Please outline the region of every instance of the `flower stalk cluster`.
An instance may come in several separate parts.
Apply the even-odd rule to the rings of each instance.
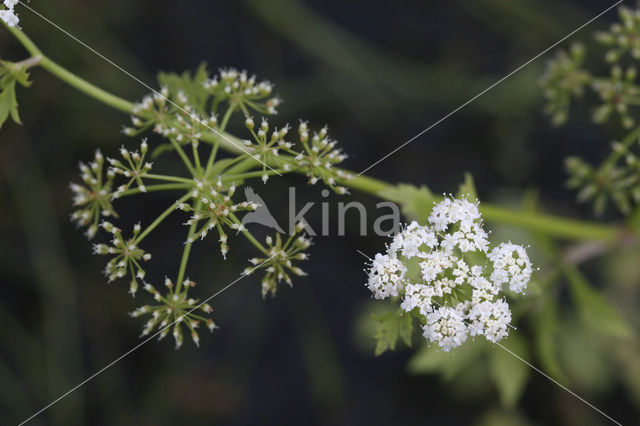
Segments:
[[[568,183],[569,187],[578,191],[578,200],[593,203],[596,214],[602,214],[610,200],[624,214],[630,214],[634,205],[640,204],[640,169],[638,165],[638,140],[640,129],[634,114],[635,108],[640,105],[640,85],[637,80],[637,62],[640,58],[640,10],[624,7],[619,8],[620,23],[613,24],[608,31],[596,33],[596,40],[607,49],[602,61],[611,69],[608,76],[596,76],[584,67],[586,48],[579,44],[572,46],[569,52],[561,51],[548,64],[546,71],[540,80],[547,103],[546,110],[556,125],[564,124],[568,117],[570,103],[573,98],[581,98],[589,87],[597,96],[600,104],[593,109],[592,119],[599,124],[612,122],[620,124],[628,133],[619,141],[612,143],[613,148],[609,155],[600,165],[594,166],[577,157],[569,157],[565,163],[570,176]]]
[[[219,74],[211,78],[202,66],[193,77],[169,75],[161,77],[162,88],[144,99],[133,108],[132,127],[125,128],[124,133],[133,137],[151,129],[167,141],[151,151],[148,140],[144,138],[137,151],[122,147],[119,158],[105,158],[99,150],[89,164],[80,163],[82,184],[71,184],[76,209],[71,218],[78,226],[86,228],[87,238],[94,239],[101,228],[111,237],[110,244],[94,244],[94,254],[113,256],[104,268],[108,281],[129,278],[129,292],[134,296],[142,286],[159,304],[146,305],[134,311],[133,316],[151,315],[142,335],[159,326],[163,338],[168,332],[167,325],[171,323],[177,348],[182,344],[183,328],[187,329],[195,343],[200,343],[196,327],[204,321],[211,330],[215,327],[212,321],[190,311],[197,301],[186,294],[196,284],[185,278],[192,245],[215,233],[222,257],[226,259],[230,246],[229,235],[241,234],[256,247],[261,256],[250,258],[251,267],[244,271],[247,275],[257,270],[263,270],[262,295],[275,295],[279,281],[292,285],[292,277],[305,274],[295,263],[309,257],[304,251],[311,243],[302,233],[302,225],[296,226],[293,235],[268,236],[264,246],[242,224],[242,215],[254,211],[258,206],[255,202],[237,199],[237,191],[248,180],[254,178],[266,183],[270,176],[294,172],[306,174],[311,185],[321,181],[340,195],[348,191],[340,184],[351,177],[336,167],[346,158],[329,137],[326,126],[313,134],[305,121],[298,126],[298,142],[288,140],[290,126],[286,124],[279,128],[272,127],[264,116],[257,127],[250,113],[274,115],[280,100],[272,95],[272,85],[234,70],[221,70]],[[163,296],[148,280],[149,275],[142,264],[152,258],[139,244],[171,215],[177,213],[185,215],[184,223],[188,228],[182,249],[181,261],[175,279],[164,279],[167,290]],[[159,190],[177,194],[174,202],[146,227],[140,223],[136,224],[130,237],[124,237],[122,230],[113,222],[119,217],[113,204],[127,197],[146,195]],[[237,155],[230,157],[219,156],[220,140],[233,114],[242,114],[250,137]],[[155,168],[149,158],[172,153],[184,167],[182,174],[155,174]],[[220,137],[205,139],[202,135],[211,129]],[[206,305],[200,312],[206,314],[212,309]]]
[[[422,324],[423,335],[428,342],[438,344],[443,350],[448,351],[463,344],[469,336],[483,336],[489,341],[495,343],[507,336],[512,317],[504,292],[507,287],[512,293],[524,293],[532,273],[532,266],[524,248],[511,242],[503,243],[491,248],[477,204],[464,199],[447,198],[435,205],[428,218],[428,225],[423,226],[414,221],[395,236],[384,254],[378,253],[372,261],[368,273],[367,287],[376,299],[401,298],[400,308],[405,312],[418,318]]]

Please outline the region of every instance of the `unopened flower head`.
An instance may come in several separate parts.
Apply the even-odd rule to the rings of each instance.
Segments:
[[[367,286],[376,298],[401,297],[401,309],[419,317],[423,324],[423,335],[430,342],[438,344],[446,351],[464,343],[468,336],[482,335],[491,342],[495,342],[506,336],[511,318],[509,307],[501,293],[505,287],[516,293],[523,293],[531,277],[532,267],[525,249],[512,243],[502,243],[490,250],[488,236],[484,228],[478,205],[465,198],[446,198],[434,206],[428,218],[428,224],[423,226],[414,221],[395,235],[385,254],[377,253],[371,264]]]
[[[169,289],[163,296],[152,284],[145,283],[144,288],[160,304],[141,306],[131,313],[131,317],[140,317],[146,315],[151,316],[145,325],[141,337],[147,336],[156,328],[160,339],[164,339],[171,331],[175,341],[176,349],[180,348],[183,343],[183,326],[187,329],[194,343],[198,346],[200,341],[198,330],[202,322],[212,332],[217,327],[212,320],[203,316],[203,314],[210,314],[213,310],[208,303],[200,304],[198,299],[193,299],[188,296],[189,289],[197,284],[187,278],[179,289],[175,288],[172,282],[167,278],[164,285]]]
[[[551,60],[547,64],[546,72],[540,77],[540,85],[542,86],[547,103],[544,110],[550,115],[554,124],[559,125],[566,122],[572,97],[582,97],[586,86],[589,84],[591,78],[588,72],[582,68],[585,56],[585,49],[583,45],[579,44],[573,44],[569,52],[561,51]]]
[[[77,209],[72,213],[71,218],[78,226],[87,227],[86,234],[90,240],[96,235],[101,216],[117,216],[111,202],[113,196],[112,190],[114,174],[110,169],[105,176],[104,169],[104,164],[105,160],[101,152],[97,150],[94,156],[94,160],[88,164],[80,163],[81,178],[84,184],[71,183],[70,187],[73,193],[73,204]]]
[[[349,179],[353,176],[336,167],[348,157],[337,147],[337,142],[328,138],[328,129],[326,126],[312,134],[306,122],[301,122],[298,128],[299,141],[302,146],[302,151],[298,152],[291,148],[291,144],[281,143],[280,146],[283,151],[294,156],[293,161],[288,165],[293,169],[302,171],[307,175],[309,184],[315,184],[321,181],[339,194],[347,194],[347,189],[338,183]]]
[[[640,10],[633,10],[624,6],[617,8],[621,22],[613,24],[608,31],[596,33],[597,40],[609,49],[606,54],[606,60],[609,62],[618,62],[627,52],[635,60],[640,59]]]
[[[130,293],[134,296],[138,288],[138,280],[142,280],[146,273],[141,264],[151,259],[151,255],[138,246],[138,238],[141,229],[140,225],[134,225],[133,236],[129,239],[124,239],[122,235],[122,231],[110,222],[104,221],[101,225],[104,230],[112,234],[112,240],[110,245],[104,244],[94,244],[94,254],[115,256],[107,263],[104,272],[110,282],[126,276],[130,274],[131,278],[130,285]]]
[[[215,229],[219,236],[221,254],[225,257],[229,249],[227,242],[228,238],[224,228],[229,228],[239,231],[245,230],[241,222],[235,214],[244,211],[254,211],[257,207],[257,203],[244,201],[236,204],[232,199],[236,189],[235,185],[231,183],[226,185],[219,179],[215,184],[206,183],[196,180],[191,193],[193,199],[190,204],[184,203],[177,206],[181,210],[190,212],[191,216],[185,225],[190,226],[200,224],[195,232],[186,243],[191,243],[198,238],[203,239],[207,236],[209,232]]]
[[[625,70],[616,65],[611,70],[611,74],[609,78],[596,79],[593,84],[593,88],[600,97],[602,104],[594,110],[593,117],[595,122],[600,123],[606,122],[613,113],[620,117],[621,124],[626,128],[631,128],[634,124],[634,120],[629,112],[629,108],[637,103],[640,96],[640,87],[635,84],[637,73],[636,68],[630,67]]]
[[[272,97],[273,85],[267,81],[257,81],[256,76],[249,76],[246,71],[238,71],[235,69],[232,68],[220,70],[219,74],[210,79],[206,80],[203,85],[207,92],[211,94],[217,102],[233,99],[234,101],[253,109],[262,114],[269,115],[277,114],[277,107],[281,101],[276,97]]]
[[[251,266],[244,269],[244,274],[248,275],[263,268],[266,272],[262,280],[262,294],[264,298],[269,294],[273,296],[277,290],[277,284],[282,281],[292,287],[292,280],[291,275],[298,276],[302,276],[307,274],[293,262],[306,260],[310,257],[306,252],[312,242],[302,232],[304,226],[296,226],[293,234],[284,241],[279,233],[276,233],[275,238],[268,236],[265,241],[266,245],[264,252],[264,257],[254,257],[249,260]]]
[[[141,192],[147,192],[146,187],[142,179],[152,168],[152,163],[145,161],[148,149],[146,138],[141,144],[140,151],[129,151],[123,147],[120,150],[122,160],[108,158],[111,167],[109,171],[113,176],[118,175],[122,176],[126,179],[125,183],[119,186],[112,196],[113,199],[120,197],[124,192],[129,190],[134,185],[137,190]]]

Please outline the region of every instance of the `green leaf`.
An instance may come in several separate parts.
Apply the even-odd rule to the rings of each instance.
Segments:
[[[547,373],[554,378],[562,382],[568,382],[563,372],[558,359],[557,340],[559,319],[555,300],[547,295],[543,298],[541,309],[532,316],[532,320],[535,336],[535,351],[542,366]]]
[[[511,410],[494,408],[484,413],[476,426],[533,426],[535,423],[529,420],[520,413],[514,410]]]
[[[530,373],[529,368],[526,364],[511,353],[509,351],[524,359],[528,359],[528,352],[524,340],[518,335],[514,333],[507,339],[500,344],[505,348],[496,345],[490,353],[489,362],[489,372],[492,379],[497,388],[501,403],[506,407],[513,407],[517,402],[521,396]]]
[[[378,322],[378,327],[373,337],[376,341],[375,355],[378,356],[388,350],[395,350],[397,340],[400,336],[408,347],[412,345],[413,320],[411,315],[399,310],[395,312],[389,312],[378,315],[372,315],[374,319]]]
[[[0,61],[0,129],[10,115],[14,122],[21,124],[21,122],[18,111],[18,104],[15,89],[17,83],[25,87],[30,86],[29,75],[26,66],[5,61]]]
[[[205,106],[208,95],[203,86],[209,77],[205,63],[201,63],[193,75],[188,71],[181,74],[160,72],[158,75],[158,81],[161,86],[166,87],[171,95],[175,97],[181,91],[188,100],[189,105],[193,106],[200,115],[206,115]]]
[[[380,191],[378,195],[381,197],[400,204],[402,212],[408,219],[415,220],[421,224],[425,224],[429,213],[432,209],[435,198],[430,190],[424,185],[419,187],[409,184],[400,184]]]
[[[419,349],[409,361],[407,367],[409,372],[413,374],[420,374],[439,373],[443,379],[448,381],[454,379],[458,374],[479,361],[480,357],[486,348],[492,351],[492,347],[487,348],[486,342],[479,340],[469,341],[462,345],[448,352],[446,352],[436,345],[424,346]]]
[[[459,187],[458,193],[458,197],[461,198],[468,197],[470,201],[478,200],[477,193],[475,186],[474,180],[470,172],[465,172],[464,179],[463,183]]]
[[[565,275],[569,282],[571,295],[578,309],[582,320],[589,328],[611,336],[622,338],[629,338],[634,334],[631,326],[623,319],[612,305],[595,289],[589,284],[581,272],[574,265],[567,265],[564,269]]]

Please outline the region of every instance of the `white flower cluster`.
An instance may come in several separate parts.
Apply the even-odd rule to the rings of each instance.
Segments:
[[[0,10],[0,19],[6,23],[8,27],[16,27],[19,22],[19,18],[15,13],[14,9],[18,2],[18,0],[4,0],[3,5],[4,3],[5,9]]]
[[[464,199],[447,198],[433,207],[426,226],[413,222],[395,236],[386,253],[376,255],[369,270],[368,287],[377,300],[398,296],[402,298],[401,307],[405,312],[419,314],[423,323],[423,335],[430,342],[439,344],[445,352],[463,344],[469,336],[483,335],[489,341],[496,342],[507,336],[511,315],[509,306],[500,292],[506,284],[512,292],[523,293],[532,274],[532,266],[524,247],[510,243],[502,243],[490,250],[488,239],[477,204]]]

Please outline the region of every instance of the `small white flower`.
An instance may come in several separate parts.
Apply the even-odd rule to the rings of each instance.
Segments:
[[[419,308],[420,313],[425,316],[432,311],[432,297],[435,296],[434,290],[432,286],[421,284],[406,284],[404,299],[401,305],[402,309],[407,312],[411,312],[414,308]]]
[[[12,8],[8,8],[10,9],[0,10],[0,20],[4,21],[9,27],[15,27],[19,24],[19,19]],[[6,0],[5,3],[6,5]]]
[[[466,340],[468,335],[468,331],[464,319],[464,315],[461,309],[449,307],[441,307],[426,315],[427,321],[423,328],[423,335],[429,342],[436,343],[441,346],[444,351],[448,351],[463,344]]]
[[[395,236],[393,241],[390,245],[389,250],[393,252],[400,252],[401,255],[408,258],[413,257],[424,257],[424,249],[429,249],[435,247],[438,243],[435,233],[424,227],[420,226],[417,222],[413,221],[406,229]]]
[[[489,260],[493,263],[494,270],[491,275],[491,280],[497,283],[502,284],[508,282],[510,290],[517,293],[523,293],[530,278],[532,273],[532,266],[525,249],[522,246],[510,243],[502,243],[491,251],[488,255]]]
[[[404,289],[404,276],[406,272],[406,268],[402,262],[397,258],[384,255],[378,253],[373,260],[369,272],[368,288],[373,294],[376,299],[383,299],[392,296],[398,296],[400,290]]]

